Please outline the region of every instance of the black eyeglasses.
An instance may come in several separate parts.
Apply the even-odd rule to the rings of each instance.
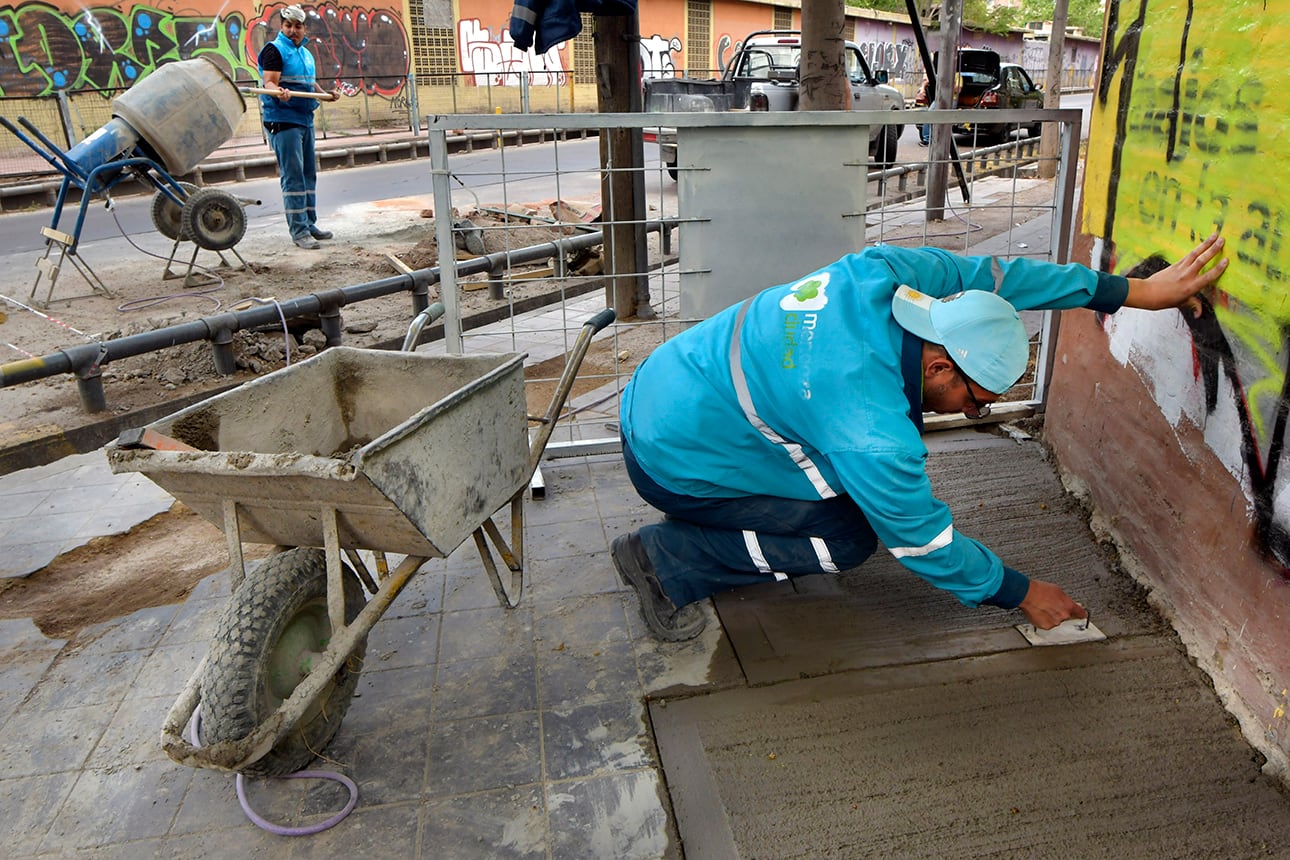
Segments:
[[[985,418],[989,416],[991,409],[991,404],[984,404],[979,401],[972,388],[972,384],[970,379],[957,364],[950,358],[951,363],[960,377],[963,381],[969,397],[973,405],[976,414],[970,415],[964,412],[964,416],[972,420],[977,420]]]

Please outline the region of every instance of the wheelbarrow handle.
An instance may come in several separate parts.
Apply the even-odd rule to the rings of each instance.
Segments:
[[[572,388],[577,372],[590,345],[592,337],[615,320],[615,311],[611,308],[605,308],[586,322],[579,333],[546,413],[540,420],[540,425],[535,438],[531,443],[527,475],[530,480],[536,470],[547,443],[552,433],[560,411],[563,407]]]
[[[594,316],[583,325],[591,328],[591,334],[598,333],[616,320],[616,315],[613,308],[605,308]]]
[[[445,306],[440,302],[435,302],[416,315],[410,325],[402,345],[402,352],[414,351],[418,343],[422,331],[425,326],[441,318],[445,312]]]

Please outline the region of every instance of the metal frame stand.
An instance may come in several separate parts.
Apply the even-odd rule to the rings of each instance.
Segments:
[[[96,295],[115,299],[116,294],[112,292],[92,269],[76,252],[76,238],[49,226],[41,227],[41,233],[46,239],[45,253],[34,263],[38,273],[29,294],[29,300],[37,307],[48,308],[52,299],[52,294],[59,275],[65,262],[70,264],[90,286],[93,292],[72,296],[63,297],[64,302]],[[43,276],[48,278],[48,286],[43,299],[36,297]],[[50,259],[56,245],[59,249],[57,263]]]
[[[206,274],[195,274],[196,258],[202,248],[194,243],[193,252],[188,261],[186,271],[181,273],[174,270],[174,266],[179,246],[183,240],[175,239],[161,279],[166,280],[172,280],[183,278],[183,284],[185,288],[205,286],[220,283],[220,279],[212,275]],[[238,265],[234,266],[224,255],[223,251],[215,251],[223,266],[238,271],[245,271],[249,269],[249,264],[233,247],[227,250],[238,260]]]

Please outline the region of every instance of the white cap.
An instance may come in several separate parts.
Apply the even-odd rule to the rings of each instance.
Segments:
[[[281,9],[279,13],[283,20],[290,20],[303,24],[306,20],[306,14],[302,7],[298,5],[290,5]]]
[[[1013,306],[996,294],[981,290],[969,290],[937,299],[902,284],[893,296],[892,309],[896,322],[908,331],[926,341],[944,346],[953,361],[975,382],[992,393],[1003,394],[1026,372],[1029,356],[1029,344],[1025,328]]]

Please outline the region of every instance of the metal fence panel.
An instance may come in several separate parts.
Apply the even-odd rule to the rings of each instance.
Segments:
[[[852,252],[867,244],[930,245],[961,253],[1067,261],[1071,234],[1079,111],[1000,111],[999,119],[1030,124],[1041,117],[1061,136],[1055,180],[1038,178],[1039,142],[1022,132],[1002,145],[980,146],[963,139],[963,188],[957,186],[948,162],[939,166],[952,177],[939,217],[929,218],[927,175],[937,165],[924,149],[918,161],[899,161],[886,170],[869,163],[864,212],[855,213],[862,227]],[[701,226],[723,217],[719,208],[699,207],[694,191],[715,175],[720,152],[699,148],[689,177],[674,182],[651,146],[639,175],[646,198],[645,222],[629,225],[647,230],[648,257],[636,271],[619,272],[618,277],[645,281],[649,307],[635,319],[621,320],[602,334],[599,354],[593,347],[583,385],[571,401],[568,424],[557,433],[549,456],[615,448],[617,399],[635,367],[648,351],[699,320],[685,294],[696,270],[707,272],[721,260],[765,259],[766,253],[788,255],[809,224],[783,214],[784,205],[766,213],[765,230],[744,230],[742,244],[729,244],[740,231],[727,234],[718,253],[704,253]],[[647,128],[660,122],[700,128],[810,129],[812,123],[859,130],[876,117],[854,112],[842,114],[710,114],[558,116],[445,116],[429,118],[436,212],[454,210],[454,219],[436,219],[440,247],[465,247],[468,231],[486,234],[490,248],[522,246],[521,232],[532,224],[523,213],[497,219],[489,214],[533,212],[536,173],[555,194],[554,205],[573,211],[588,200],[599,203],[599,225],[610,242],[614,228],[612,194],[600,197],[600,173],[561,153],[577,144],[558,136],[549,146],[552,158],[536,172],[505,141],[505,134],[528,125],[549,126],[571,135],[584,128]],[[613,304],[613,279],[572,267],[570,256],[554,252],[541,277],[551,277],[554,301],[542,311],[526,311],[521,296],[536,275],[523,267],[495,266],[484,279],[506,316],[494,324],[468,330],[452,297],[478,285],[479,276],[458,276],[455,263],[444,258],[441,287],[452,318],[446,322],[447,350],[464,352],[527,349],[530,353],[529,390],[551,385],[583,321],[599,308]],[[1008,394],[1011,402],[996,410],[995,415],[1021,417],[1042,410],[1056,327],[1052,314],[1027,314],[1036,369]],[[446,134],[460,130],[492,133],[501,147],[486,153],[447,153]],[[966,111],[919,112],[918,118],[941,126],[963,121]],[[828,171],[799,148],[779,148],[779,158],[801,161],[817,172]],[[713,183],[730,198],[727,213],[744,204],[742,187]],[[840,166],[838,173],[818,175],[814,181],[839,184],[853,181],[852,168]],[[953,426],[967,422],[961,417],[938,417],[928,426]],[[749,284],[750,291],[785,281]],[[815,260],[802,274],[833,260]]]

